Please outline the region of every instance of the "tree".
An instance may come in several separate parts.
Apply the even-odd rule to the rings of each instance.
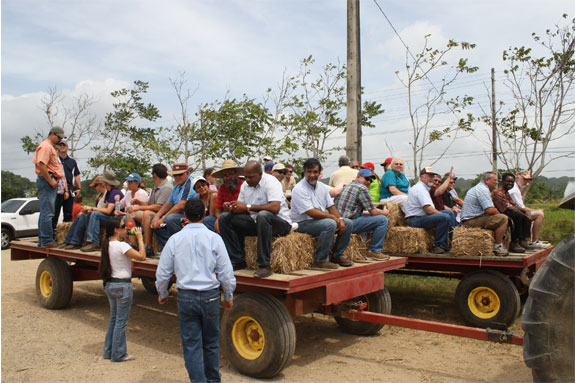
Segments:
[[[153,122],[160,118],[159,110],[151,103],[146,105],[142,100],[142,94],[147,93],[149,86],[147,82],[139,81],[134,81],[133,87],[129,89],[124,88],[110,94],[118,101],[113,104],[115,110],[107,114],[105,120],[105,128],[102,132],[102,143],[92,147],[96,155],[88,160],[89,165],[95,169],[101,168],[113,170],[118,176],[122,177],[134,172],[141,174],[146,174],[155,160],[161,161],[174,156],[174,151],[169,146],[169,142],[162,138],[162,128],[143,127],[139,126],[145,121]]]
[[[476,72],[479,68],[470,66],[467,59],[459,58],[456,65],[450,65],[447,60],[456,49],[465,50],[475,49],[475,44],[450,40],[443,49],[435,49],[429,46],[429,35],[425,35],[423,48],[413,56],[410,51],[406,49],[405,71],[395,71],[397,77],[407,91],[409,117],[412,130],[412,137],[409,143],[412,152],[413,170],[414,179],[418,179],[419,171],[423,166],[430,166],[436,163],[452,145],[460,131],[471,131],[473,119],[471,113],[463,114],[463,109],[473,103],[473,98],[466,95],[448,98],[447,93],[461,74]],[[445,138],[451,139],[449,143],[439,157],[431,162],[423,163],[425,151],[433,144]],[[433,125],[438,116],[447,116],[450,121],[441,125]],[[429,82],[432,86],[421,95],[421,90],[425,88],[423,82]],[[439,79],[434,84],[433,79]]]
[[[1,173],[2,182],[1,189],[1,201],[3,202],[9,199],[16,198],[28,197],[36,195],[37,191],[35,183],[24,177],[15,174],[9,171],[2,170]]]
[[[575,59],[574,55],[575,35],[575,19],[569,21],[566,14],[562,17],[570,25],[556,25],[554,30],[548,29],[544,38],[534,33],[532,35],[536,48],[522,46],[510,48],[502,53],[506,64],[504,85],[512,92],[513,102],[508,106],[504,103],[500,103],[500,110],[495,121],[498,127],[497,138],[499,149],[497,157],[505,167],[527,169],[535,179],[551,162],[563,157],[575,157],[575,151],[569,148],[561,153],[552,153],[549,146],[560,139],[564,141],[575,133],[575,102],[568,97],[573,91],[572,87],[575,79]],[[491,116],[484,116],[482,120],[491,126]],[[566,146],[573,147],[568,141]]]

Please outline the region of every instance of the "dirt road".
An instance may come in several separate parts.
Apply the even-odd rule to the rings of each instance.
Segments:
[[[75,282],[71,305],[65,310],[47,310],[37,304],[34,285],[36,269],[40,261],[9,261],[10,251],[5,249],[2,254],[2,382],[187,382],[187,375],[184,367],[177,323],[175,299],[171,299],[165,307],[157,305],[155,297],[147,293],[138,281],[134,280],[134,302],[128,327],[128,351],[137,359],[124,363],[115,363],[102,359],[103,345],[109,312],[107,300],[100,282]],[[521,346],[502,345],[404,329],[385,327],[378,336],[364,337],[349,335],[340,331],[332,319],[321,315],[296,318],[297,345],[294,357],[281,374],[270,381],[314,382],[531,382],[530,370],[523,363]],[[222,377],[224,382],[242,382],[255,380],[238,374],[226,360],[222,359]]]

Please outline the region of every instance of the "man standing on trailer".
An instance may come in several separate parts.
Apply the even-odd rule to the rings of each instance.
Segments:
[[[224,294],[223,308],[227,311],[233,307],[233,295],[236,285],[232,267],[222,238],[217,234],[209,230],[202,222],[205,215],[205,206],[202,200],[194,198],[187,201],[184,208],[185,216],[189,223],[180,231],[171,236],[163,249],[156,273],[156,286],[158,293],[158,302],[162,305],[167,302],[169,282],[173,274],[177,276],[178,297],[178,319],[184,355],[185,365],[191,382],[220,382],[219,362],[220,284]]]

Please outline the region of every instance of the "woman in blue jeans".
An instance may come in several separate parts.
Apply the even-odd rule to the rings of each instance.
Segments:
[[[104,284],[104,288],[110,304],[110,318],[105,339],[104,359],[110,359],[114,362],[120,362],[134,359],[127,353],[126,338],[126,329],[133,299],[133,293],[131,281],[131,267],[132,259],[144,261],[146,257],[141,228],[135,228],[134,230],[138,243],[139,251],[134,250],[126,241],[127,237],[127,230],[124,222],[118,216],[109,220],[106,225],[106,238],[102,247],[101,256],[100,271]]]

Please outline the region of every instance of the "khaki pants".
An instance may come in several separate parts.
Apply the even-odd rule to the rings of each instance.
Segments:
[[[495,230],[501,226],[507,223],[508,217],[504,214],[496,214],[494,215],[484,215],[471,219],[462,222],[462,225],[468,227],[475,227],[484,229]]]

